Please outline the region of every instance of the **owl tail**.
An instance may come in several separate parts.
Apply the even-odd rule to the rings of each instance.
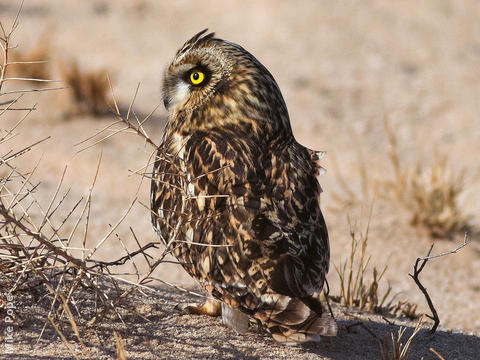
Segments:
[[[314,341],[321,341],[321,336],[333,336],[337,335],[337,325],[335,321],[328,312],[324,310],[319,300],[310,297],[300,298],[292,298],[284,296],[278,296],[270,301],[256,312],[254,317],[263,323],[276,341],[286,343],[294,343]]]

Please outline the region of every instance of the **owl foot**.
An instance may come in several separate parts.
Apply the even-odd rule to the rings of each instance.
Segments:
[[[221,302],[217,300],[213,299],[208,299],[203,303],[183,303],[175,305],[175,309],[186,314],[200,315],[219,316],[222,314]]]

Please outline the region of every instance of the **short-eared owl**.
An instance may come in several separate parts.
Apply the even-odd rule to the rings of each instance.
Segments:
[[[249,319],[257,319],[278,341],[287,342],[318,341],[320,335],[336,335],[337,325],[318,300],[329,266],[329,243],[327,229],[319,205],[321,189],[316,177],[321,169],[317,152],[307,149],[296,141],[292,133],[287,109],[278,86],[270,72],[253,56],[239,45],[219,39],[204,30],[186,42],[166,71],[164,82],[164,103],[169,113],[167,123],[154,165],[151,192],[152,222],[160,238],[171,247],[173,253],[189,274],[197,280],[221,305],[224,323],[241,332],[246,330]],[[213,313],[212,306],[189,306],[192,312]]]

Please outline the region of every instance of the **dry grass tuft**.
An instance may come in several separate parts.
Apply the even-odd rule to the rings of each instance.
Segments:
[[[81,68],[76,60],[70,60],[72,61],[60,63],[60,70],[63,81],[70,87],[70,92],[76,108],[76,113],[83,114],[90,114],[96,116],[100,116],[108,114],[112,105],[107,69],[102,69],[91,71],[86,71]]]
[[[469,223],[471,216],[464,214],[458,206],[458,199],[464,190],[465,185],[464,181],[466,171],[464,170],[456,174],[449,168],[447,159],[444,157],[435,160],[433,165],[426,174],[420,166],[416,168],[411,177],[410,199],[408,201],[411,205],[412,216],[411,221],[412,225],[426,228],[432,237],[449,237],[453,234],[467,231],[469,227]]]
[[[407,340],[405,344],[402,343],[402,338],[405,333],[406,329],[405,327],[400,327],[397,334],[391,333],[385,336],[381,342],[380,340],[381,360],[407,360],[411,344],[413,340],[420,330],[421,329],[422,319],[420,319],[411,335]]]
[[[372,257],[366,255],[366,251],[368,240],[369,222],[365,232],[358,235],[349,220],[351,242],[349,259],[343,263],[340,267],[334,264],[334,266],[340,281],[340,297],[333,299],[350,308],[354,307],[362,310],[373,311],[383,306],[386,299],[391,291],[390,285],[384,295],[379,300],[378,291],[379,284],[388,266],[384,267],[382,271],[378,271],[374,266],[372,276],[374,278],[370,281],[365,281],[366,271]]]
[[[419,316],[416,312],[417,306],[405,301],[399,301],[395,305],[391,294],[392,288],[389,284],[386,290],[381,296],[379,293],[380,284],[389,265],[385,265],[382,270],[378,270],[377,267],[373,267],[371,278],[367,280],[367,269],[370,263],[371,256],[367,254],[367,249],[370,220],[369,220],[365,232],[356,233],[355,226],[349,221],[350,231],[350,255],[347,261],[339,266],[334,264],[335,269],[339,279],[340,288],[340,292],[339,296],[329,296],[333,301],[338,302],[347,307],[381,314],[402,315],[414,319]]]
[[[431,167],[425,167],[418,163],[412,167],[407,167],[400,162],[397,137],[386,118],[384,123],[390,146],[389,158],[394,170],[394,180],[383,182],[386,193],[392,198],[402,202],[411,213],[410,223],[414,226],[426,229],[431,237],[438,238],[450,238],[453,234],[467,231],[469,227],[470,215],[464,213],[458,204],[460,195],[465,191],[466,168],[456,173],[452,168],[446,156],[436,156]]]
[[[410,224],[415,227],[426,230],[432,238],[451,238],[457,234],[470,231],[472,216],[466,213],[459,203],[459,199],[465,194],[467,177],[469,173],[465,167],[459,171],[455,171],[447,155],[436,155],[431,165],[425,165],[418,162],[411,164],[404,164],[401,160],[397,135],[390,125],[386,117],[384,124],[390,147],[388,154],[388,160],[393,169],[393,177],[389,178],[383,175],[373,178],[361,154],[360,148],[356,151],[358,158],[358,179],[361,186],[360,191],[354,189],[348,180],[340,172],[334,158],[332,158],[332,165],[337,175],[337,182],[341,190],[331,196],[339,206],[331,209],[342,211],[349,207],[364,204],[372,198],[379,198],[401,204],[410,214]]]

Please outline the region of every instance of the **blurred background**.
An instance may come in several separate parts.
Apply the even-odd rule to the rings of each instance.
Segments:
[[[164,70],[185,40],[206,27],[219,37],[240,44],[258,58],[276,78],[287,104],[295,137],[308,148],[328,151],[323,163],[328,172],[319,178],[323,188],[322,207],[329,228],[333,264],[340,266],[350,255],[350,230],[365,234],[369,221],[368,250],[371,266],[388,266],[385,276],[398,298],[418,304],[420,311],[427,311],[422,295],[408,275],[417,257],[425,255],[432,241],[436,242],[434,253],[452,250],[461,243],[466,230],[471,243],[459,253],[430,262],[422,276],[445,326],[480,332],[480,252],[478,228],[480,209],[480,6],[477,0],[331,1],[116,1],[28,1],[24,3],[11,57],[18,61],[49,60],[45,64],[11,66],[12,76],[60,80],[56,83],[38,83],[37,89],[68,86],[59,90],[29,93],[21,101],[26,104],[37,104],[37,108],[19,129],[15,142],[28,144],[50,135],[50,139],[20,159],[19,166],[29,170],[42,160],[33,178],[41,183],[37,191],[38,202],[46,208],[67,165],[62,191],[70,190],[57,219],[64,217],[79,199],[87,196],[101,155],[99,173],[93,193],[87,246],[94,246],[122,216],[135,197],[148,206],[149,182],[132,173],[146,165],[151,151],[138,136],[122,132],[88,149],[95,139],[76,145],[115,121],[109,109],[112,94],[105,76],[109,75],[118,105],[126,112],[140,82],[134,110],[141,119],[161,103],[161,83]],[[130,250],[137,248],[128,227],[132,226],[141,243],[156,241],[148,210],[137,203],[124,221],[97,254],[97,258],[108,261],[125,253],[118,237]],[[196,285],[178,265],[164,264],[157,271],[158,278],[184,286]],[[145,126],[151,139],[159,143],[166,115],[162,104]],[[0,0],[0,20],[10,25],[20,5],[15,1]],[[332,294],[339,293],[338,275],[332,265],[329,279]],[[2,118],[1,129],[8,129],[20,116],[13,112]],[[25,84],[10,81],[4,90],[23,88]],[[133,271],[131,265],[119,269],[120,273]],[[1,153],[9,150],[0,144]]]

